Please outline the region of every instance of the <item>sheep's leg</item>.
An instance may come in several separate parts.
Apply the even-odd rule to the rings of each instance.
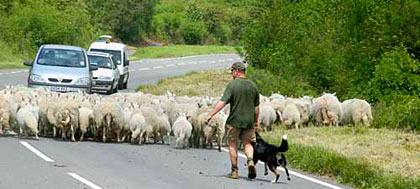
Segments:
[[[62,130],[61,134],[62,136],[62,140],[65,140],[66,136],[66,132],[67,132],[66,128],[62,128],[61,130]]]
[[[106,127],[104,127],[102,131],[103,131],[102,135],[103,133],[102,140],[105,144],[106,140]]]
[[[218,136],[217,142],[218,144],[218,151],[221,152],[222,138],[223,138],[220,133]]]
[[[71,134],[71,138],[72,142],[75,142],[76,141],[74,135],[74,128],[72,124],[70,127]]]
[[[56,138],[56,130],[57,130],[55,125],[54,127],[53,125],[53,138]]]
[[[81,131],[81,135],[79,141],[83,141],[86,130],[85,132]]]
[[[121,141],[121,137],[120,139],[121,135],[121,130],[119,129],[115,132],[117,132],[117,142],[120,143]]]
[[[145,131],[141,131],[139,139],[139,145],[140,145],[143,143],[141,142],[145,140],[143,139],[145,136],[144,137]]]
[[[299,129],[299,125],[296,121],[295,126],[296,127],[294,128]]]

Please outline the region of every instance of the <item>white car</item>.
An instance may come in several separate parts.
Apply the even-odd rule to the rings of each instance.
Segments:
[[[90,47],[89,50],[91,52],[99,52],[108,53],[113,55],[117,61],[117,64],[120,76],[119,83],[119,89],[127,89],[128,82],[129,78],[129,64],[128,49],[126,45],[121,43],[117,43],[111,42],[105,41],[107,42],[93,42]]]
[[[105,92],[108,94],[116,93],[118,89],[118,81],[120,80],[120,76],[116,61],[113,55],[107,53],[95,52],[88,52],[88,57],[90,64],[98,67],[98,70],[93,71],[93,80],[94,80],[92,88],[93,91]]]

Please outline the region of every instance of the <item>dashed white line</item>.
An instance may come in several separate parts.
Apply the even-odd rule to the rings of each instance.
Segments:
[[[172,67],[176,65],[173,64],[169,64],[171,65],[166,65],[166,67]]]
[[[227,59],[227,61],[234,61],[234,59]]]
[[[222,62],[226,60],[218,60],[218,62]]]
[[[162,66],[157,66],[152,68],[154,68],[155,69],[159,69],[164,67]]]
[[[149,70],[151,68],[142,68],[140,69],[137,70],[139,71]]]
[[[343,189],[343,188],[327,183],[316,179],[299,173],[292,171],[289,170],[289,174],[294,175],[303,179],[316,183],[329,188],[334,189]],[[238,157],[239,156],[246,159],[248,158],[242,153],[238,153]],[[229,153],[229,150],[225,148],[222,148],[222,150]],[[286,171],[282,168],[276,168],[279,170],[284,172]],[[260,161],[257,163],[262,164],[264,164]]]
[[[34,153],[41,158],[47,162],[53,162],[55,161],[45,155],[41,152],[39,151],[28,143],[29,142],[21,141],[20,142],[21,144]]]
[[[19,72],[11,72],[11,74],[15,74]]]
[[[133,70],[129,70],[129,72],[133,72],[137,70],[131,69]]]
[[[209,63],[216,63],[216,61],[209,61]]]
[[[81,182],[85,184],[93,189],[102,189],[102,188],[86,179],[82,177],[75,173],[68,173],[68,175]]]
[[[185,63],[178,63],[180,64],[176,64],[179,65],[185,65]]]

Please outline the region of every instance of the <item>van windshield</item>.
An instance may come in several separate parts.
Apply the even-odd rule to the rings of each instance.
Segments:
[[[86,67],[86,62],[84,54],[82,51],[71,50],[61,49],[43,49],[40,53],[38,59],[37,64],[44,65],[54,66],[71,67]]]
[[[113,69],[112,68],[112,63],[110,58],[101,56],[89,55],[88,56],[88,57],[90,64],[97,64],[99,68]]]
[[[117,60],[117,64],[121,64],[121,51],[117,50],[113,50],[97,49],[90,49],[90,51],[96,52],[100,52],[112,54],[115,59]]]

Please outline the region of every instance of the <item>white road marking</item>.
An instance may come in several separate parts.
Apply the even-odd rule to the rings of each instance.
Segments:
[[[142,68],[140,69],[137,70],[139,71],[149,70],[151,68]]]
[[[53,162],[55,161],[45,155],[41,152],[39,151],[28,143],[29,142],[21,141],[20,142],[21,144],[34,153],[41,158],[47,162]]]
[[[234,61],[234,59],[227,59],[227,61]]]
[[[16,74],[18,72],[11,72],[11,74]]]
[[[327,183],[316,179],[299,173],[289,170],[289,174],[292,175],[296,176],[309,181],[316,183],[329,188],[334,189],[343,189],[343,188]],[[246,155],[245,155],[242,153],[238,153],[238,156],[243,158],[247,159]],[[224,151],[229,153],[229,150],[225,148],[220,148]],[[286,171],[282,168],[278,167],[277,169],[284,172]],[[258,163],[263,165],[263,164],[260,160]]]
[[[218,62],[224,62],[226,60],[218,60]]]
[[[172,67],[176,65],[173,64],[169,64],[171,65],[166,65],[166,67]]]
[[[179,65],[185,65],[185,63],[178,63],[180,64],[176,64]]]
[[[162,66],[157,66],[152,68],[154,68],[155,69],[159,69],[164,67]]]
[[[198,63],[196,62],[190,62],[189,64],[190,64],[194,65]]]
[[[129,70],[129,72],[133,72],[137,70],[131,69],[133,70]]]
[[[216,61],[209,61],[209,63],[216,63]]]
[[[81,182],[93,189],[102,189],[102,188],[86,179],[82,177],[75,173],[68,173],[68,175]]]

